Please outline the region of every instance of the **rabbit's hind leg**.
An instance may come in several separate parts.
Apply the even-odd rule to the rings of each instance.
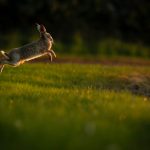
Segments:
[[[4,61],[3,62],[3,63],[0,67],[0,72],[1,74],[3,70],[5,65],[7,64],[12,66],[15,67],[19,66],[21,64],[18,63],[6,60]]]
[[[14,67],[15,67],[21,64],[18,62],[16,62],[8,60],[4,60],[3,63],[3,65],[8,64],[6,65],[10,65]]]
[[[0,68],[0,72],[1,74],[4,68],[4,65],[1,65]]]
[[[16,67],[23,63],[24,62],[20,60],[20,55],[18,53],[15,52],[11,53],[10,58],[10,59],[5,61],[5,63],[14,67]]]

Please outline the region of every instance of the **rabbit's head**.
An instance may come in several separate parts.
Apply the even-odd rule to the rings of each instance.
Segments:
[[[51,34],[47,32],[45,27],[44,26],[44,25],[35,24],[37,25],[37,28],[40,33],[41,37],[43,37],[49,40],[53,43],[53,39],[51,35],[49,35]]]

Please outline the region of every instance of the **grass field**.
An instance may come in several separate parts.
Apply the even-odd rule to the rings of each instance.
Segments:
[[[82,64],[38,64],[27,64],[23,65],[18,68],[14,68],[6,67],[0,77],[0,149],[3,150],[34,150],[54,150],[58,149],[65,150],[125,150],[129,149],[136,150],[146,150],[150,149],[150,103],[149,99],[150,95],[150,67],[116,66],[107,66]]]

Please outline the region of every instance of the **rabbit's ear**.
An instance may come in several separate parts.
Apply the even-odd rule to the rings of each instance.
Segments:
[[[38,31],[41,33],[46,32],[46,27],[45,29],[44,25],[40,25],[36,23]]]
[[[36,22],[37,29],[40,33],[40,25],[37,23]]]
[[[40,32],[46,32],[46,27],[45,29],[44,25],[40,25]]]

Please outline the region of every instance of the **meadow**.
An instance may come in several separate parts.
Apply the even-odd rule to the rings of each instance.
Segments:
[[[6,67],[0,77],[0,149],[5,150],[9,149],[14,150],[51,150],[59,149],[64,150],[101,150],[125,150],[129,149],[136,150],[146,150],[150,149],[150,103],[149,99],[150,95],[150,71],[149,67],[127,66],[120,66],[93,64],[60,64],[39,63],[35,64],[25,64],[17,68]]]

